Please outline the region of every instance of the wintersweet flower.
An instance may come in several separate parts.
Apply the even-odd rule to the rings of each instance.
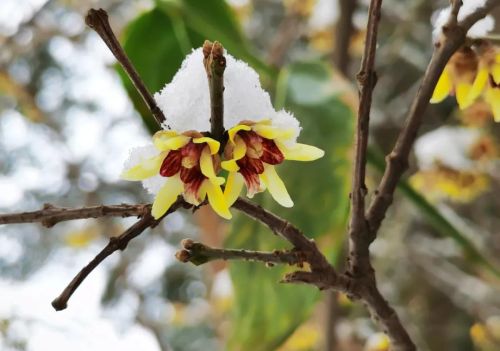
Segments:
[[[444,69],[438,81],[431,99],[430,103],[438,103],[442,101],[450,95],[455,95],[460,108],[464,109],[471,105],[475,101],[470,98],[475,95],[477,88],[473,89],[473,85],[478,69],[478,61],[477,54],[469,47],[464,47],[454,54]]]
[[[485,101],[490,105],[495,121],[500,123],[500,51],[490,44],[486,44],[480,47],[481,52],[479,64],[479,69],[468,98],[469,101],[473,101],[482,95]]]
[[[274,166],[280,164],[285,160],[310,161],[320,158],[324,155],[324,151],[313,146],[297,143],[292,139],[294,131],[290,129],[273,126],[270,120],[262,120],[258,122],[243,121],[228,130],[229,139],[224,151],[226,160],[221,163],[222,168],[229,171],[227,182],[224,192],[225,201],[230,207],[236,200],[245,184],[247,189],[247,196],[251,198],[255,193],[262,192],[267,188],[274,199],[284,207],[292,207],[293,203],[282,180],[277,173]]]
[[[180,194],[190,203],[198,205],[207,197],[210,204],[218,214],[225,218],[230,218],[229,208],[234,202],[246,181],[249,197],[267,187],[275,199],[286,207],[293,204],[283,183],[273,167],[286,159],[307,161],[323,157],[323,151],[311,146],[295,143],[301,131],[299,122],[291,113],[273,108],[269,94],[261,86],[258,74],[247,64],[226,53],[226,68],[224,74],[224,127],[230,136],[224,151],[225,159],[223,165],[230,171],[224,193],[221,188],[224,179],[217,176],[220,166],[219,143],[192,130],[205,131],[210,130],[210,99],[208,82],[204,66],[202,49],[198,48],[186,57],[172,81],[153,96],[167,119],[164,129],[170,127],[177,132],[166,130],[157,133],[154,138],[154,145],[134,149],[130,156],[123,177],[130,180],[141,180],[145,188],[155,196],[152,215],[159,217],[164,214]]]
[[[216,176],[220,166],[220,160],[218,154],[220,142],[194,131],[188,131],[181,134],[174,131],[161,130],[153,136],[153,144],[156,152],[146,149],[136,149],[131,155],[129,166],[122,174],[122,178],[133,181],[144,181],[146,187],[153,188],[156,195],[152,208],[152,216],[157,219],[164,215],[181,193],[185,200],[194,205],[198,205],[208,197],[208,201],[212,208],[221,216],[227,219],[232,218],[220,187],[224,182],[224,178]],[[134,158],[140,160],[134,162]]]

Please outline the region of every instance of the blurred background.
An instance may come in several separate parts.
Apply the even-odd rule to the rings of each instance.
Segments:
[[[259,72],[263,86],[271,93],[275,107],[291,110],[303,125],[301,141],[327,150],[325,158],[309,164],[286,163],[279,170],[295,202],[294,209],[281,209],[262,193],[256,200],[287,218],[317,240],[323,251],[341,268],[344,258],[354,120],[357,96],[355,77],[362,51],[368,1],[324,0],[78,0],[1,0],[0,5],[0,213],[40,209],[44,203],[72,207],[152,201],[140,184],[122,181],[118,178],[130,148],[147,143],[156,125],[101,39],[83,23],[88,8],[101,7],[109,12],[111,24],[150,90],[157,91],[173,78],[185,55],[208,39],[221,41],[231,55],[243,60]],[[320,293],[311,287],[279,285],[278,280],[289,269],[245,262],[217,262],[198,267],[177,262],[173,256],[183,238],[189,237],[217,247],[272,249],[286,246],[263,227],[240,216],[228,223],[215,216],[207,206],[195,214],[179,211],[167,217],[158,228],[147,231],[130,243],[126,251],[111,256],[89,276],[71,300],[66,311],[55,313],[50,304],[76,273],[114,236],[126,229],[135,219],[78,220],[58,224],[51,229],[29,224],[0,226],[0,350],[101,350],[190,351],[235,350],[239,351],[388,350],[388,342],[362,307],[340,294]],[[494,124],[489,107],[480,101],[465,111],[458,111],[453,97],[442,103],[430,106],[412,158],[409,177],[403,181],[372,251],[380,289],[397,311],[421,350],[472,350],[491,351],[500,349],[500,230],[499,125]],[[385,0],[383,8],[376,67],[379,78],[373,105],[368,188],[373,192],[384,166],[382,155],[390,150],[432,51],[431,22],[436,10],[447,5],[448,1]]]

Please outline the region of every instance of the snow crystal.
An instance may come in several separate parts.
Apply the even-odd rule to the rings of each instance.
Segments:
[[[479,131],[470,128],[458,127],[446,127],[442,127],[421,136],[415,143],[415,153],[420,169],[429,169],[434,167],[436,161],[444,165],[457,170],[467,170],[474,166],[468,155],[471,147],[476,142],[480,135]]]
[[[467,34],[468,37],[473,38],[483,37],[493,30],[495,23],[494,19],[490,14],[474,24],[469,30]],[[447,7],[439,11],[435,17],[433,24],[434,28],[433,33],[434,42],[438,40],[443,26],[447,23],[451,12],[451,7]],[[458,20],[460,21],[473,12],[484,5],[485,0],[463,0],[463,4],[458,15]]]
[[[206,131],[210,129],[210,101],[208,83],[203,63],[203,56],[202,49],[198,48],[185,58],[180,69],[173,78],[172,82],[168,84],[159,92],[155,94],[155,98],[166,117],[166,123],[174,130],[181,132],[191,130]],[[286,126],[295,128],[297,137],[300,131],[299,123],[290,113],[282,111],[277,112],[272,106],[270,96],[261,86],[258,74],[244,62],[236,59],[232,56],[226,53],[227,66],[224,75],[224,126],[227,130],[243,120],[259,121],[265,119],[270,119],[282,125],[286,121]]]

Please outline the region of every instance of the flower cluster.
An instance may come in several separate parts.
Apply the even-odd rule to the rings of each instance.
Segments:
[[[465,109],[469,107],[480,98],[488,104],[494,117],[495,121],[500,122],[500,50],[484,40],[481,44],[474,47],[464,47],[452,56],[438,81],[430,103],[437,103],[443,100],[450,94],[455,94],[460,109]]]
[[[313,146],[297,143],[296,139],[300,131],[299,122],[287,111],[274,111],[269,96],[261,87],[257,74],[244,63],[226,54],[224,125],[226,130],[223,151],[220,142],[195,130],[207,130],[210,117],[208,85],[202,62],[202,53],[200,48],[186,58],[181,68],[174,78],[155,98],[167,117],[169,123],[176,130],[162,130],[153,135],[153,145],[134,149],[125,167],[122,178],[133,181],[141,181],[148,190],[156,195],[151,214],[156,218],[163,216],[181,194],[188,203],[199,205],[207,199],[214,211],[224,218],[231,219],[230,208],[246,185],[248,198],[267,189],[273,198],[284,207],[292,207],[293,203],[283,182],[274,168],[285,160],[312,161],[323,156],[325,152]],[[227,171],[227,178],[219,176]]]
[[[410,184],[422,192],[431,201],[451,201],[459,203],[469,203],[488,190],[495,173],[494,165],[498,156],[498,146],[495,138],[487,133],[483,129],[466,127],[451,126],[444,126],[424,134],[418,138],[415,144],[415,155],[420,170],[410,177]]]
[[[440,102],[450,95],[455,95],[460,109],[466,109],[477,101],[483,101],[488,104],[496,122],[500,122],[500,49],[496,47],[487,40],[483,39],[494,26],[494,20],[492,16],[488,16],[478,22],[468,31],[467,36],[472,39],[473,45],[466,45],[454,54],[446,66],[438,81],[431,99],[431,104]],[[438,41],[451,10],[448,6],[439,13],[435,24],[434,39]],[[468,0],[463,3],[458,16],[460,20],[482,5],[485,1],[479,0]]]

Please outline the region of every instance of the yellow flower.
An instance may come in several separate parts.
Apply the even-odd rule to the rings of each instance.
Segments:
[[[461,171],[453,169],[442,164],[437,164],[435,169],[419,171],[410,178],[410,184],[418,190],[422,190],[429,199],[434,200],[448,199],[462,203],[467,203],[472,201],[485,192],[489,186],[489,180],[488,176],[480,172],[466,171]]]
[[[390,342],[388,336],[383,333],[376,333],[371,335],[370,335],[367,341],[365,346],[365,350],[370,351],[388,351],[390,347]]]
[[[468,101],[474,102],[473,101],[482,95],[485,101],[490,105],[495,121],[500,123],[500,51],[489,44],[485,44],[480,48],[482,52],[481,52],[479,64],[479,69],[468,97]]]
[[[224,193],[226,203],[230,206],[235,202],[245,184],[247,188],[247,196],[252,198],[255,193],[264,191],[266,187],[274,199],[284,207],[293,207],[293,202],[290,197],[283,182],[278,175],[274,166],[281,163],[285,160],[310,161],[320,158],[324,155],[324,151],[313,146],[292,142],[294,130],[290,129],[283,130],[273,126],[269,120],[264,120],[259,122],[243,121],[228,131],[229,139],[224,152],[226,160],[221,163],[222,168],[226,169],[229,173]]]
[[[464,47],[453,55],[443,71],[438,81],[431,99],[430,103],[438,103],[442,101],[450,95],[455,95],[460,109],[464,109],[471,105],[478,96],[476,96],[478,87],[473,86],[474,80],[476,76],[478,67],[478,61],[477,54],[469,47]]]
[[[216,176],[220,162],[218,154],[220,143],[212,138],[206,137],[197,132],[191,131],[180,134],[174,131],[159,131],[153,137],[153,142],[158,154],[143,161],[126,170],[122,174],[123,179],[134,181],[144,180],[158,175],[165,177],[165,181],[157,193],[152,208],[152,216],[157,219],[165,214],[181,193],[185,200],[194,205],[198,205],[207,197],[212,208],[223,218],[230,219],[231,216],[220,186],[224,183],[224,178]]]

